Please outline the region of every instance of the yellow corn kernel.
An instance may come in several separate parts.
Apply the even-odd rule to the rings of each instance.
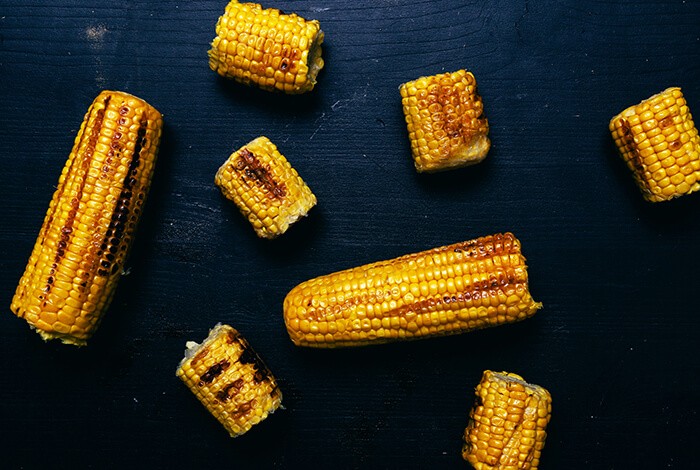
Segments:
[[[282,395],[275,379],[270,371],[246,340],[232,326],[217,324],[202,343],[188,342],[185,356],[177,369],[176,374],[188,387],[213,416],[222,424],[232,437],[240,436],[278,409],[281,405]]]
[[[609,128],[622,158],[633,173],[636,182],[646,200],[652,202],[665,201],[700,190],[700,137],[680,88],[672,87],[643,101],[639,104],[628,108],[611,119]]]
[[[223,76],[248,85],[255,85],[267,91],[277,90],[292,94],[308,92],[314,88],[317,75],[324,64],[321,54],[321,45],[324,39],[324,34],[317,20],[308,21],[295,14],[285,14],[274,8],[264,9],[257,3],[239,3],[234,0],[227,5],[224,15],[219,18],[216,27],[216,35],[209,53],[209,65],[212,70]]]
[[[476,164],[485,158],[490,148],[488,120],[484,117],[482,98],[477,92],[477,85],[473,74],[464,70],[423,77],[400,86],[403,109],[408,130],[415,167],[420,172],[436,172]]]
[[[529,293],[525,259],[520,250],[520,243],[510,232],[480,238],[346,270],[309,280],[293,288],[284,300],[284,318],[291,340],[298,346],[323,347],[357,346],[398,340],[448,335],[519,321],[532,316],[541,306]]]
[[[215,182],[225,196],[236,204],[243,215],[249,220],[258,236],[265,238],[274,238],[286,232],[290,225],[303,216],[317,203],[316,197],[287,160],[267,137],[260,136],[232,154],[216,173]]]
[[[537,470],[546,436],[546,427],[550,419],[552,398],[548,391],[542,387],[526,383],[519,375],[506,372],[499,373],[486,370],[475,392],[476,396],[475,404],[470,413],[470,419],[464,433],[463,458],[478,470]]]
[[[20,281],[11,304],[11,310],[18,316],[25,319],[45,340],[56,338],[67,344],[84,345],[94,332],[103,314],[110,304],[149,189],[162,130],[162,115],[142,99],[122,92],[102,91],[90,106],[78,133],[73,149],[63,170],[26,269]]]

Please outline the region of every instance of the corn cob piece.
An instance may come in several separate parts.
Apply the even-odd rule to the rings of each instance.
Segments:
[[[61,175],[36,243],[11,304],[11,310],[18,316],[25,319],[45,340],[58,339],[65,343],[82,346],[90,338],[111,301],[125,261],[150,184],[162,130],[162,115],[142,99],[122,92],[102,91],[89,108],[75,140],[75,144]]]
[[[700,137],[680,88],[672,87],[643,101],[639,104],[628,108],[611,119],[609,127],[622,158],[633,173],[636,182],[646,200],[650,202],[665,201],[697,191],[700,187]]]
[[[476,402],[470,413],[470,420],[464,434],[464,444],[461,455],[477,470],[536,470],[539,465],[541,451],[545,444],[546,428],[551,416],[551,396],[547,390],[537,385],[528,384],[518,375],[506,372],[497,373],[487,370],[476,388]]]
[[[264,9],[257,3],[239,3],[234,0],[227,5],[224,15],[219,18],[216,27],[216,35],[209,53],[209,64],[211,69],[220,75],[248,85],[255,85],[267,91],[277,90],[292,94],[308,92],[314,88],[317,75],[324,65],[321,48],[325,36],[317,20],[308,21],[295,14],[285,14],[274,8]]]
[[[235,202],[242,214],[249,220],[258,236],[264,238],[274,238],[284,233],[297,220],[307,214],[317,201],[315,196],[306,184],[287,160],[267,137],[260,136],[233,153],[219,169],[215,177],[215,183],[221,190],[225,197]]]
[[[488,120],[484,117],[482,98],[477,92],[477,85],[473,74],[464,70],[460,70],[452,73],[445,73],[421,78],[401,85],[400,90],[415,166],[418,172],[436,172],[476,164],[485,158],[490,148]]]
[[[246,340],[232,326],[217,324],[202,343],[188,342],[185,356],[177,369],[176,374],[188,387],[213,416],[222,424],[233,438],[245,433],[280,407],[282,395],[275,379],[270,371]]]
[[[522,320],[531,316],[542,306],[530,296],[525,260],[520,250],[520,242],[510,233],[493,235],[338,272],[307,281],[292,289],[284,300],[284,318],[290,338],[298,346],[323,347],[354,346],[460,333]]]

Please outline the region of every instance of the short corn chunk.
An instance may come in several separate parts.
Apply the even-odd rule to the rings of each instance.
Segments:
[[[531,316],[542,306],[530,296],[525,259],[521,253],[519,241],[510,233],[489,236],[342,271],[304,282],[293,289],[284,299],[284,318],[290,338],[298,346],[323,347],[354,346],[460,333],[522,320]]]
[[[477,92],[477,85],[473,74],[464,70],[423,77],[400,86],[404,114],[407,125],[415,167],[420,172],[436,172],[476,164],[485,158],[490,148],[488,120],[484,117],[482,98]]]
[[[646,200],[652,202],[667,201],[674,198],[697,191],[700,187],[700,137],[680,88],[672,87],[634,106],[629,107],[611,120],[609,127],[622,158],[633,173],[636,182]]]
[[[526,383],[520,375],[506,372],[493,372],[487,369],[476,389],[476,402],[470,413],[470,420],[464,434],[463,458],[478,470],[536,470],[539,465],[540,455],[545,443],[547,425],[551,415],[551,396],[547,390],[539,386]]]
[[[227,5],[224,15],[220,17],[216,26],[216,35],[209,53],[209,62],[211,69],[223,76],[248,85],[255,85],[267,91],[277,90],[292,94],[308,92],[314,88],[317,75],[324,65],[321,48],[324,35],[317,20],[308,21],[295,14],[285,14],[274,8],[264,9],[257,3],[239,3],[234,0]]]
[[[260,136],[232,154],[216,173],[215,182],[225,196],[236,204],[243,215],[249,220],[258,236],[264,238],[274,238],[286,232],[290,225],[307,214],[317,201],[310,189],[287,160],[267,137]]]
[[[162,115],[142,99],[122,92],[102,91],[90,106],[76,138],[73,149],[63,170],[26,269],[20,281],[11,304],[11,310],[18,316],[25,319],[45,340],[57,338],[68,344],[84,345],[94,332],[113,296],[149,189],[162,130]]]
[[[275,379],[270,371],[246,340],[232,326],[217,324],[202,343],[188,342],[184,358],[175,373],[189,388],[206,408],[222,424],[233,438],[245,433],[280,407],[282,395]]]

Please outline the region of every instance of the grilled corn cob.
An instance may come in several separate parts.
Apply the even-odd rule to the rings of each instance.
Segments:
[[[280,407],[282,396],[275,379],[267,367],[245,339],[232,326],[217,324],[202,344],[188,341],[185,356],[177,369],[176,374],[196,396],[212,415],[218,419],[232,437],[242,435]]]
[[[308,21],[295,14],[285,14],[274,8],[264,9],[257,3],[239,3],[234,0],[227,5],[224,15],[220,17],[216,26],[216,35],[209,53],[209,64],[211,69],[223,76],[248,85],[255,85],[268,91],[277,90],[292,94],[304,93],[313,89],[316,83],[316,76],[324,64],[321,54],[321,45],[325,36],[317,20]]]
[[[161,134],[162,116],[156,109],[137,97],[117,91],[102,91],[90,106],[76,138],[73,149],[63,170],[30,259],[11,304],[11,310],[18,316],[25,319],[45,340],[57,338],[68,344],[84,345],[94,332],[114,293],[149,188]]]
[[[687,105],[680,88],[673,87],[653,96],[637,105],[629,107],[611,120],[609,127],[622,158],[633,173],[635,179],[646,200],[652,202],[665,201],[700,190],[700,138]]]
[[[289,336],[296,345],[318,347],[355,346],[397,340],[454,334],[521,320],[530,317],[542,306],[530,296],[525,260],[520,251],[520,242],[510,233],[489,236],[342,271],[307,281],[292,289],[284,301],[284,317]]]
[[[547,390],[539,386],[526,383],[520,375],[504,372],[499,373],[486,370],[476,390],[476,402],[470,413],[470,420],[464,434],[463,458],[478,470],[519,470],[523,469],[534,470],[538,469],[541,451],[545,443],[546,429],[551,413],[551,396]]]
[[[403,109],[408,130],[415,167],[420,172],[434,172],[476,164],[485,158],[490,148],[488,120],[483,116],[483,105],[481,96],[477,92],[477,85],[473,73],[460,70],[456,72],[423,77],[400,86]]]
[[[232,154],[219,169],[215,177],[215,182],[225,196],[235,202],[242,214],[249,220],[258,236],[265,238],[274,238],[286,232],[290,225],[303,216],[316,204],[316,198],[307,185],[273,143],[262,135]]]

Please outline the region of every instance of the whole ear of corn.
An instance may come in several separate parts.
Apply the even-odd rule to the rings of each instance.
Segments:
[[[260,136],[232,154],[219,169],[215,177],[215,182],[225,196],[236,204],[243,215],[249,220],[258,236],[265,238],[274,238],[286,232],[290,225],[307,214],[317,201],[315,196],[306,184],[287,160],[267,137]]]
[[[284,300],[284,318],[290,338],[298,346],[323,347],[353,346],[459,333],[522,320],[531,316],[542,306],[530,296],[525,259],[521,253],[519,241],[510,233],[493,235],[338,272],[307,281],[292,289]]]
[[[477,470],[489,470],[493,469],[506,470],[537,470],[546,436],[546,427],[550,419],[552,398],[548,391],[542,387],[526,383],[519,375],[506,372],[497,373],[487,370],[476,388],[476,402],[470,413],[470,421],[464,433],[463,457]]]
[[[95,330],[114,293],[150,184],[162,130],[162,116],[156,109],[137,97],[117,91],[102,91],[90,106],[76,138],[73,149],[63,170],[26,269],[20,281],[11,304],[11,310],[18,316],[25,319],[45,340],[57,338],[68,344],[84,345]]]
[[[233,437],[242,435],[280,407],[282,396],[275,379],[270,371],[246,340],[232,326],[217,324],[201,345],[193,342],[188,342],[184,358],[177,369],[176,374],[196,396],[211,414],[215,416]]]
[[[680,88],[672,87],[634,106],[630,107],[611,119],[609,127],[622,158],[633,173],[636,182],[646,200],[652,202],[665,201],[697,191],[700,187],[700,138],[687,105]]]
[[[477,92],[477,85],[473,74],[464,70],[460,70],[452,73],[445,73],[421,78],[401,85],[400,90],[415,166],[419,172],[436,172],[476,164],[485,158],[490,148],[488,120],[483,116],[483,105],[481,97]]]
[[[224,15],[220,17],[216,26],[216,35],[209,53],[210,68],[223,76],[248,85],[255,85],[265,90],[277,90],[292,94],[304,93],[313,89],[316,83],[316,77],[324,64],[321,54],[321,45],[325,36],[317,20],[308,21],[295,14],[285,14],[274,8],[264,9],[257,3],[239,3],[234,0],[227,5]]]

